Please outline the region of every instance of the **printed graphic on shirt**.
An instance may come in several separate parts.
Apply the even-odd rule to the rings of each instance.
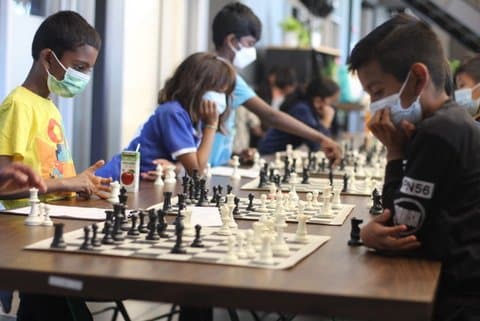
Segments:
[[[400,198],[394,201],[394,212],[393,219],[394,225],[406,225],[408,229],[401,235],[408,235],[416,233],[421,227],[425,218],[425,210],[422,204],[416,200],[408,197],[403,197],[405,198]]]
[[[402,185],[400,191],[401,192],[408,195],[414,196],[425,199],[432,199],[435,184],[425,181],[415,179],[408,177],[404,177],[402,181]]]
[[[45,178],[58,178],[75,176],[75,172],[71,155],[66,144],[61,124],[60,124],[53,118],[49,120],[46,133],[49,141],[45,141],[45,139],[41,137],[36,137],[35,144],[36,151],[42,161],[41,166],[41,176]]]

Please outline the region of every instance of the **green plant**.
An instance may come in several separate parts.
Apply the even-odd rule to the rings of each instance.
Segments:
[[[283,20],[280,24],[281,27],[284,32],[292,32],[296,33],[298,38],[299,44],[301,47],[305,47],[309,46],[310,42],[310,35],[308,29],[299,20],[295,18],[290,16]]]

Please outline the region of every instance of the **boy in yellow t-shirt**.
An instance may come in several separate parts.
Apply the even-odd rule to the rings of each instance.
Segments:
[[[63,97],[72,97],[81,92],[88,83],[91,71],[96,61],[101,41],[97,32],[79,15],[73,12],[64,11],[51,16],[44,21],[36,32],[32,45],[33,65],[24,83],[12,91],[0,106],[0,169],[13,162],[22,162],[41,175],[47,186],[46,199],[64,197],[74,192],[88,197],[94,194],[104,198],[103,192],[108,192],[110,180],[95,176],[94,172],[103,165],[104,161],[99,161],[77,176],[64,134],[62,117],[57,108],[49,98],[51,92]],[[18,200],[28,196],[28,191],[25,189],[9,196],[11,200],[1,201],[8,208],[24,205],[26,199]]]
[[[72,97],[81,92],[88,83],[91,71],[96,61],[101,42],[100,37],[93,27],[88,24],[83,17],[72,11],[61,11],[47,18],[35,33],[32,45],[33,64],[23,84],[12,91],[0,106],[0,173],[13,163],[20,162],[29,166],[43,178],[46,185],[47,199],[51,196],[56,197],[60,193],[69,193],[76,192],[88,197],[95,194],[103,198],[103,193],[110,191],[108,179],[98,177],[94,174],[97,169],[103,166],[104,161],[99,161],[76,176],[74,165],[65,140],[61,114],[49,98],[51,92],[63,97]],[[83,299],[36,294],[20,293],[21,300],[17,315],[17,321],[34,320],[64,321],[77,320],[93,320]],[[14,201],[4,201],[5,206],[10,207],[22,205],[18,198],[28,197],[28,186],[6,195],[2,193],[1,198],[18,199]],[[0,300],[4,308],[9,305],[11,294],[0,291]]]

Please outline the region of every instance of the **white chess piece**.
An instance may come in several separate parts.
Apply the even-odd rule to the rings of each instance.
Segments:
[[[121,185],[120,184],[118,181],[114,181],[110,183],[111,193],[108,199],[109,202],[113,204],[119,203],[119,197]]]
[[[275,225],[276,235],[274,243],[272,249],[274,255],[279,256],[288,256],[290,253],[288,246],[283,235],[284,229],[288,226],[285,221],[285,214],[282,212],[276,214],[276,220]]]
[[[195,231],[193,225],[191,221],[192,216],[192,212],[193,212],[191,207],[188,207],[182,210],[182,214],[184,215],[183,224],[184,224],[184,228],[183,235],[188,236],[193,236],[195,235]]]
[[[292,194],[292,200],[296,203],[299,199],[299,197],[296,190],[296,186],[298,182],[298,180],[297,173],[294,172],[292,173],[291,174],[290,180],[291,184],[291,189],[289,193],[291,196]]]
[[[232,229],[236,230],[238,228],[238,224],[236,223],[234,218],[233,213],[235,206],[235,204],[232,205],[227,203],[227,204],[229,211],[229,225],[230,229]]]
[[[239,172],[238,168],[240,165],[239,156],[235,155],[232,158],[233,174],[232,172],[231,180],[240,180],[241,178],[240,172]]]
[[[280,152],[276,152],[275,155],[275,166],[273,166],[277,169],[279,169],[283,167],[283,163],[281,159],[281,154]]]
[[[235,252],[235,236],[231,235],[227,238],[227,252],[223,259],[224,262],[229,263],[236,263],[239,261]]]
[[[232,234],[232,233],[229,226],[230,217],[229,219],[229,207],[225,205],[224,205],[220,207],[220,212],[221,216],[222,226],[218,231],[217,233],[221,235],[225,235],[227,236]]]
[[[261,194],[260,198],[261,204],[257,211],[258,212],[264,213],[269,211],[266,205],[267,197],[265,194]]]
[[[253,156],[253,165],[251,169],[255,171],[258,171],[262,169],[265,163],[265,161],[264,159],[260,159],[260,154],[257,152],[255,152]]]
[[[210,178],[212,176],[211,167],[210,163],[207,163],[206,168],[204,170],[204,175],[206,178]]]
[[[166,167],[167,171],[167,172],[165,176],[165,184],[175,184],[176,182],[176,175],[175,171],[176,167],[174,165],[170,165]]]
[[[309,193],[306,194],[306,203],[307,201],[305,208],[305,210],[312,210],[316,209],[314,208],[312,200],[313,200],[313,194],[309,192]]]
[[[331,206],[331,191],[332,190],[328,189],[328,194],[326,190],[325,189],[323,196],[323,208],[322,215],[325,216],[330,216],[332,215]]]
[[[318,207],[319,205],[318,199],[319,193],[319,191],[317,190],[313,190],[313,207]]]
[[[274,198],[277,191],[277,188],[275,184],[273,183],[271,183],[269,187],[269,196],[270,198]]]
[[[256,256],[256,252],[254,244],[254,231],[250,229],[246,231],[246,246],[245,250],[248,258],[252,259],[253,258]]]
[[[253,244],[256,245],[260,245],[262,241],[262,239],[261,239],[264,228],[264,226],[262,222],[258,221],[253,223]]]
[[[157,177],[154,183],[154,185],[159,186],[164,186],[164,182],[162,178],[163,174],[163,167],[159,162],[156,167],[156,173]]]
[[[31,208],[30,207],[30,212],[24,223],[26,225],[30,226],[34,226],[41,225],[43,221],[43,217],[40,216],[41,212],[40,204],[40,200],[38,198],[38,189],[36,188],[32,188],[29,190],[30,194],[29,201]]]
[[[43,226],[53,226],[53,222],[50,218],[49,212],[50,214],[50,209],[48,205],[44,204],[40,204],[41,207],[43,207],[43,220],[41,224]]]
[[[340,196],[341,192],[340,189],[336,188],[333,189],[333,193],[332,208],[335,209],[340,209],[342,204],[341,205],[341,200]]]
[[[268,265],[272,265],[274,263],[273,259],[273,255],[271,245],[272,239],[270,234],[268,233],[264,233],[261,238],[262,240],[261,246],[260,253],[258,257],[255,261],[260,264]]]
[[[287,144],[286,147],[286,156],[290,159],[292,159],[293,153],[293,148],[292,144]]]
[[[306,221],[307,223],[308,217],[308,216],[301,214],[297,216],[297,222],[298,220],[297,228],[294,240],[297,242],[302,243],[308,243],[307,228]]]
[[[248,257],[247,253],[245,249],[245,235],[243,231],[237,231],[236,235],[237,247],[237,257],[240,259],[244,259]]]

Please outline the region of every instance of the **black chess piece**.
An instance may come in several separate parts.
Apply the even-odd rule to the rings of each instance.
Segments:
[[[120,204],[122,204],[126,206],[127,200],[128,199],[127,192],[126,188],[123,185],[120,190],[120,193],[118,197],[119,199]]]
[[[148,225],[149,229],[148,235],[146,236],[146,240],[152,241],[159,240],[160,238],[157,231],[157,222],[158,218],[154,210],[153,211],[149,211],[149,221]]]
[[[285,157],[284,162],[284,175],[282,179],[282,183],[289,183],[290,175],[289,161],[288,157]]]
[[[233,187],[232,186],[228,184],[227,187],[227,195],[232,193],[233,189]]]
[[[200,193],[196,206],[204,207],[209,205],[208,203],[207,196],[206,181],[205,179],[201,179],[199,183],[199,187]]]
[[[360,239],[360,229],[359,225],[364,221],[353,216],[353,218],[351,218],[351,227],[350,240],[348,241],[348,245],[351,246],[358,246],[363,245],[363,243]]]
[[[294,158],[292,161],[292,164],[290,168],[290,172],[292,173],[296,172],[296,163],[297,159]]]
[[[211,201],[210,199],[210,203],[214,203],[216,202],[217,194],[217,190],[218,190],[216,186],[213,186],[213,195]]]
[[[182,241],[184,226],[181,220],[176,224],[176,225],[175,229],[176,239],[174,247],[171,249],[171,253],[176,254],[186,254],[186,250],[184,248],[182,244]]]
[[[218,208],[220,208],[221,202],[221,195],[217,194],[216,198],[216,202],[215,206]]]
[[[140,233],[147,233],[148,231],[147,225],[145,223],[145,213],[144,211],[140,211],[138,215],[139,219],[138,230]]]
[[[113,216],[114,212],[110,210],[106,210],[105,212],[106,216],[106,221],[112,222],[113,220]],[[107,233],[106,232],[106,230],[105,223],[101,232],[103,234]]]
[[[340,170],[343,171],[345,170],[346,162],[345,158],[342,158],[340,161]]]
[[[166,231],[168,224],[165,219],[165,212],[162,210],[158,210],[157,213],[158,218],[157,231],[161,239],[162,238],[167,238],[171,237],[166,233]]]
[[[309,171],[308,167],[304,167],[302,171],[302,179],[301,184],[309,184]]]
[[[322,158],[320,166],[320,170],[321,172],[325,172],[326,170],[326,159],[324,158]]]
[[[259,179],[259,183],[258,188],[262,188],[266,186],[268,182],[267,172],[263,169],[260,172]]]
[[[132,215],[131,218],[131,226],[127,233],[127,235],[128,235],[132,237],[139,237],[140,233],[138,230],[136,225],[137,221],[137,215]]]
[[[331,164],[329,167],[329,178],[328,176],[329,180],[330,186],[333,186],[333,169]]]
[[[248,211],[254,211],[253,202],[254,198],[255,198],[254,194],[250,193],[248,194],[248,198],[249,202],[248,205],[246,209]]]
[[[276,187],[280,189],[281,187],[281,177],[278,173],[275,177],[275,185],[278,186]]]
[[[84,241],[80,247],[80,250],[92,250],[93,248],[92,244],[90,242],[90,227],[86,226],[84,228]]]
[[[233,213],[231,214],[235,215],[235,216],[240,214],[239,207],[240,199],[239,197],[235,197],[234,200],[235,208],[234,206]]]
[[[186,198],[187,198],[186,194],[179,194],[177,195],[178,201],[177,206],[179,210],[184,210],[182,209],[186,208]]]
[[[66,248],[66,244],[63,238],[63,232],[64,224],[62,223],[54,223],[54,235],[50,248],[62,249]]]
[[[275,170],[274,168],[270,168],[269,171],[269,176],[268,181],[270,182],[274,182],[275,176]]]
[[[348,184],[349,178],[347,174],[344,174],[343,177],[343,185],[342,192],[344,193],[348,192],[349,188]]]
[[[107,220],[104,224],[105,231],[104,236],[101,242],[103,244],[110,245],[114,244],[114,241],[112,237],[113,230],[112,223],[108,221]]]
[[[190,246],[192,247],[199,248],[203,248],[204,246],[201,239],[201,225],[197,224],[195,226],[195,237],[193,241]]]
[[[369,211],[370,214],[374,215],[378,215],[382,213],[383,211],[382,197],[376,188],[375,188],[372,193],[372,196],[373,204]]]
[[[122,215],[121,213],[117,213],[114,217],[112,237],[114,241],[119,242],[123,241],[124,239],[123,232],[121,228],[122,226]]]
[[[353,168],[354,173],[356,174],[358,169],[358,163],[355,159],[354,163]]]
[[[190,178],[188,177],[186,171],[185,174],[182,178],[182,182],[183,194],[187,195],[188,194],[188,190]]]
[[[171,200],[172,192],[163,192],[163,198],[164,196],[163,205],[163,210],[166,212],[170,211],[172,209]]]
[[[98,226],[95,222],[93,225],[92,223],[92,232],[91,245],[94,247],[99,247],[101,246],[101,242],[97,237],[98,230]]]

